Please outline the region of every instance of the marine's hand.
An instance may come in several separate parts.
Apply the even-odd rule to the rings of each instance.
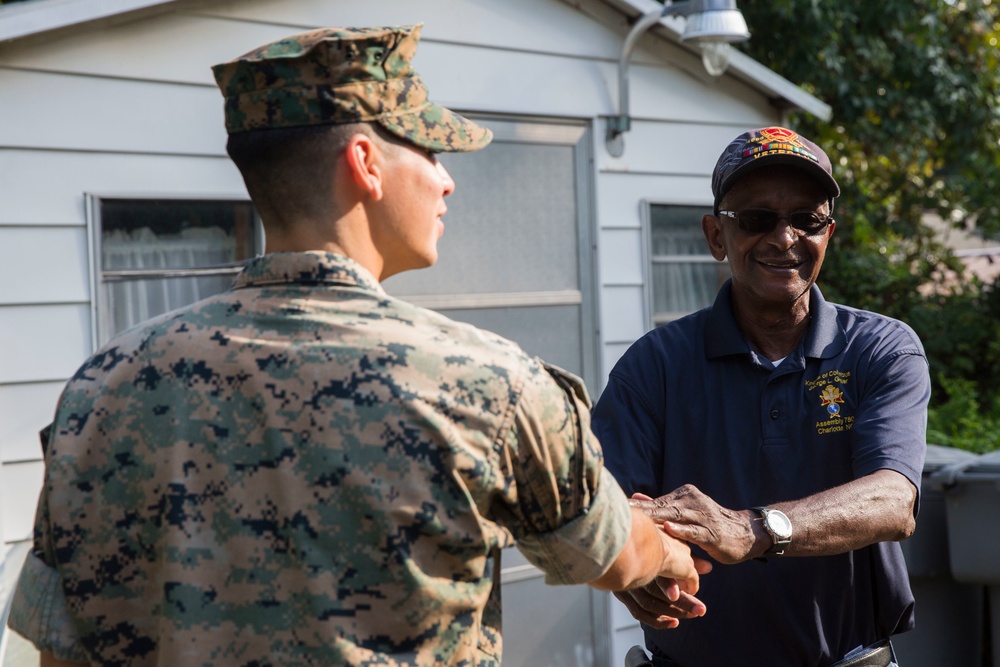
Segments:
[[[684,541],[668,534],[665,528],[658,526],[657,530],[661,543],[663,558],[656,581],[667,582],[672,582],[671,587],[672,599],[676,599],[681,591],[694,596],[698,591],[700,584],[700,574],[711,570],[711,564],[704,560],[693,557],[689,545]]]
[[[753,517],[749,510],[737,511],[723,507],[692,485],[685,485],[655,500],[642,494],[634,494],[630,502],[658,522],[663,524],[667,532],[673,536],[699,546],[720,563],[729,564],[742,562],[758,554],[753,553],[756,544],[760,543],[760,535],[755,534]]]
[[[682,619],[696,618],[705,614],[707,606],[695,597],[681,590],[676,580],[668,578],[659,577],[645,586],[615,593],[616,597],[625,605],[631,615],[640,622],[657,629],[669,629],[676,628]],[[700,559],[696,559],[702,563],[708,563]]]

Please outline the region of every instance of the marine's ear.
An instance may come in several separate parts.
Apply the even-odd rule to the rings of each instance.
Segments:
[[[352,136],[348,142],[343,154],[346,168],[353,183],[358,187],[367,192],[372,199],[380,200],[383,195],[384,170],[383,165],[384,155],[380,148],[372,138],[365,134],[359,133]]]

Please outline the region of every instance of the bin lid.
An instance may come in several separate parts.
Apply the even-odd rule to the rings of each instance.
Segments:
[[[978,456],[974,462],[964,469],[964,473],[977,474],[992,474],[1000,476],[1000,451],[993,451]]]
[[[928,444],[923,474],[928,475],[946,466],[957,463],[966,461],[977,457],[977,455],[968,451],[955,448],[932,444]]]

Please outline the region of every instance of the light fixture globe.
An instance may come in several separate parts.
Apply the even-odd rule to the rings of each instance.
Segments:
[[[707,73],[714,77],[721,76],[728,69],[732,47],[728,42],[716,41],[704,41],[699,43],[699,48],[701,52],[703,65]]]
[[[745,41],[750,36],[743,14],[736,8],[734,0],[705,0],[700,3],[695,3],[687,17],[684,31],[681,36],[682,41],[690,41],[698,44],[702,55],[703,67],[712,76],[721,76],[729,66],[731,49],[730,43]]]
[[[702,11],[689,13],[681,39],[684,41],[733,43],[747,40],[750,36],[744,17],[737,8],[717,10],[707,8]]]

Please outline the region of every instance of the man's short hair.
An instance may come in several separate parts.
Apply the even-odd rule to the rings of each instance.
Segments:
[[[316,217],[330,214],[334,204],[333,181],[338,157],[353,136],[360,133],[371,137],[387,152],[392,150],[394,144],[403,142],[370,123],[351,123],[353,124],[299,126],[246,132],[229,135],[226,151],[241,173],[251,198],[265,221],[273,225],[287,219]]]

